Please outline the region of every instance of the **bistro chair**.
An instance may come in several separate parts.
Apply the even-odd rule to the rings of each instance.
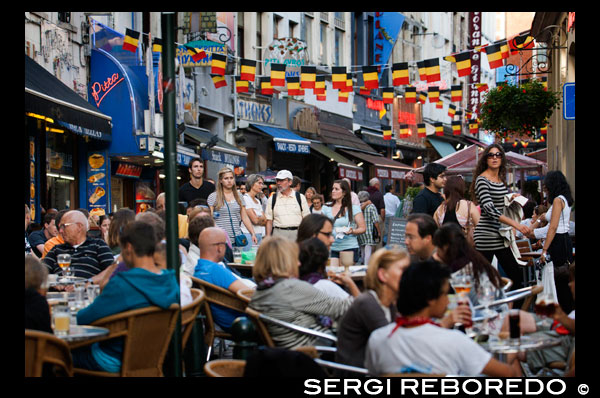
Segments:
[[[216,337],[221,338],[220,351],[219,356],[222,356],[223,346],[223,339],[232,340],[232,334],[218,328],[212,315],[210,304],[216,305],[235,310],[243,314],[247,306],[247,302],[243,300],[235,294],[228,290],[215,285],[198,278],[191,276],[193,286],[201,288],[205,292],[206,299],[202,310],[205,316],[205,342],[208,347],[207,358],[207,362],[210,358],[215,338]]]
[[[193,328],[194,322],[199,311],[205,300],[205,295],[204,291],[200,289],[192,288],[191,293],[193,301],[181,309],[182,343],[182,349],[184,348],[190,335]]]
[[[215,359],[217,360],[208,361],[204,366],[204,370],[207,376],[212,377],[243,377],[245,368],[246,362],[245,360],[230,359]]]
[[[508,292],[512,286],[513,285],[513,281],[510,279],[505,277],[501,277],[502,283],[502,289],[504,292]]]
[[[529,239],[522,239],[516,241],[517,246],[521,255],[520,260],[527,262],[527,264],[521,267],[523,274],[523,286],[531,286],[537,284],[537,279],[535,273],[535,265],[534,260],[535,258],[531,256],[523,255],[525,253],[529,253],[533,252]]]
[[[255,291],[255,289],[253,288],[247,288],[249,289],[244,289],[238,290],[237,295],[237,296],[243,300],[247,303],[249,303]]]
[[[292,350],[302,352],[310,357],[330,376],[336,376],[336,371],[342,371],[345,377],[363,377],[369,374],[368,370],[365,368],[353,366],[329,360],[325,360],[321,357],[323,353],[336,353],[336,347],[318,346],[304,346],[300,347],[297,347]]]
[[[259,312],[247,306],[245,312],[254,323],[260,339],[265,346],[272,347],[277,347],[271,336],[266,324],[269,323],[295,331],[304,334],[325,339],[335,344],[337,343],[337,337],[323,332],[300,326],[274,318]]]
[[[50,333],[31,329],[25,329],[25,377],[39,377],[43,376],[44,364],[54,365],[54,375],[60,375],[73,376],[73,367],[71,354],[67,343],[54,335]]]
[[[99,342],[119,337],[123,339],[123,345],[122,364],[120,372],[115,373],[75,368],[73,372],[77,375],[108,377],[163,377],[162,365],[177,321],[177,316],[180,308],[179,304],[173,304],[167,309],[153,306],[126,311],[105,317],[94,322],[90,325],[106,327],[110,330],[108,335],[80,342],[71,343],[69,348],[73,349]]]

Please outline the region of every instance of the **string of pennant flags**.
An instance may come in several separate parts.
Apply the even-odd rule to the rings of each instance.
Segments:
[[[363,86],[357,87],[361,95],[370,96],[373,90],[382,89],[382,104],[392,104],[396,87],[404,86],[404,103],[426,103],[427,99],[439,109],[443,109],[444,103],[440,98],[441,91],[439,86],[431,85],[441,80],[440,56],[429,59],[381,65],[332,66],[330,75],[333,89],[338,90],[338,102],[348,102],[349,93],[354,91],[353,77],[362,74]],[[270,63],[270,76],[258,76],[258,88],[261,95],[269,96],[286,89],[289,96],[304,96],[306,89],[312,89],[318,101],[326,101],[326,74],[317,74],[317,66],[300,66],[300,76],[285,76],[286,64]],[[195,63],[211,55],[210,75],[216,89],[227,86],[226,76],[233,76],[237,93],[249,92],[251,83],[255,85],[257,61],[208,51],[189,44],[175,43],[184,46]],[[471,73],[471,52],[486,53],[490,68],[494,69],[503,66],[505,61],[510,55],[533,47],[533,39],[528,30],[509,39],[504,39],[445,56],[442,59],[455,65],[459,77],[468,77]],[[450,103],[448,107],[448,116],[452,119],[451,126],[454,135],[461,135],[461,122],[454,120],[455,116],[461,116],[463,110],[471,135],[478,132],[479,118],[469,110]],[[127,28],[122,49],[136,53],[139,44],[140,32]],[[428,83],[427,91],[419,91],[411,84],[409,70],[410,66],[418,68],[419,79]],[[391,69],[392,87],[380,87],[379,80],[380,71]],[[462,102],[463,83],[450,87],[451,102]],[[226,75],[227,58],[239,61],[240,75]],[[162,39],[153,37],[151,47],[153,52],[162,52]],[[399,138],[407,138],[411,133],[407,124],[400,124]],[[466,86],[474,86],[479,93],[489,90],[487,83],[471,83]],[[390,140],[392,136],[392,126],[382,126],[384,140]],[[434,122],[435,134],[440,136],[444,135],[442,122]],[[426,137],[425,123],[419,123],[417,127],[418,137]],[[379,118],[382,119],[386,112],[384,105],[380,111]],[[544,77],[541,82],[548,87]]]

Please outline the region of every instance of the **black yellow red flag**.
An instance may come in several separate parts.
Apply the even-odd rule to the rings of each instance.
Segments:
[[[392,66],[392,77],[394,86],[405,85],[409,85],[409,71],[408,62],[403,62],[401,63],[394,63]]]
[[[211,67],[211,74],[215,74],[219,75],[224,76],[225,73],[226,63],[227,58],[226,55],[215,53],[212,54]]]
[[[241,59],[240,78],[247,81],[254,82],[255,78],[256,70],[256,60]]]
[[[125,35],[122,48],[127,51],[135,53],[136,52],[138,47],[139,41],[140,32],[135,31],[128,28],[126,28],[126,35]]]

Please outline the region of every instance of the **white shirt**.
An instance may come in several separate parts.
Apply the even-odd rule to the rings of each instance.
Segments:
[[[562,200],[564,205],[562,213],[559,219],[558,227],[556,233],[569,233],[569,228],[570,214],[571,210],[567,203],[567,199],[561,195],[557,197]],[[546,213],[545,217],[548,222],[550,222],[553,210],[553,206],[551,206]]]
[[[480,374],[483,369],[493,356],[460,331],[446,329],[430,324],[426,324],[410,328],[400,327],[389,337],[390,333],[397,326],[395,322],[373,331],[368,341],[365,358],[365,366],[373,376],[390,373],[413,372],[465,376],[475,376]]]
[[[346,291],[334,282],[328,279],[321,279],[314,284],[313,285],[314,287],[324,292],[330,296],[345,299],[350,295]]]
[[[393,217],[395,214],[399,205],[400,205],[400,199],[395,195],[390,192],[389,192],[384,195],[385,211],[385,216],[388,217]]]
[[[256,203],[248,194],[244,194],[242,198],[245,206],[246,210],[253,209],[257,217],[263,216],[263,207],[261,201],[257,199]],[[262,226],[253,224],[255,234],[260,234],[265,235],[265,226]],[[250,233],[243,223],[241,225],[241,229],[243,233],[248,234]]]

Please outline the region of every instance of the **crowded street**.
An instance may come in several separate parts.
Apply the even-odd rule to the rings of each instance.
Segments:
[[[575,383],[575,12],[25,12],[25,377],[194,377],[198,378],[237,377],[301,378],[287,387],[301,395],[484,394],[586,394],[589,382]]]

